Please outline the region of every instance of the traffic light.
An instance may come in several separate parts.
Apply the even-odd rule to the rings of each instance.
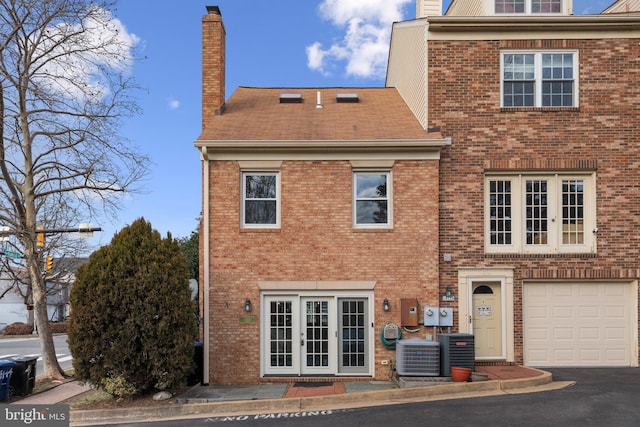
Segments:
[[[37,233],[37,246],[40,247],[44,247],[45,243],[45,236],[44,231],[43,233],[44,227],[42,226],[38,226],[39,233]]]
[[[47,255],[46,258],[45,267],[45,271],[48,272],[52,269],[53,257],[49,255]]]

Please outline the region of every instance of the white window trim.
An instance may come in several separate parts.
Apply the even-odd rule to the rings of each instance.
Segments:
[[[241,191],[240,204],[240,210],[241,214],[240,223],[242,229],[279,229],[281,220],[281,187],[280,170],[249,170],[241,170],[240,191]],[[245,203],[246,199],[245,186],[245,175],[255,175],[276,176],[276,224],[247,224],[245,217]]]
[[[540,12],[532,12],[532,0],[525,0],[525,11],[521,13],[517,12],[496,12],[496,1],[494,0],[490,4],[491,10],[491,14],[498,16],[513,15],[519,16],[526,15],[541,15],[545,16],[552,15],[563,15],[567,14],[567,0],[561,0],[560,5],[560,12],[546,12],[548,13]]]
[[[564,50],[534,49],[532,50],[501,50],[500,55],[500,104],[501,108],[511,109],[524,108],[542,108],[546,109],[557,108],[579,108],[579,54],[577,50]],[[542,106],[542,54],[573,54],[573,79],[574,85],[572,106]],[[504,56],[511,54],[534,54],[534,58],[535,74],[534,78],[535,82],[534,106],[504,106]]]
[[[393,228],[393,180],[392,171],[387,169],[353,169],[352,174],[352,223],[354,228],[361,229],[389,229]],[[358,174],[383,174],[387,176],[387,198],[387,222],[385,223],[361,224],[357,223],[357,200],[356,195],[357,183],[356,178]]]
[[[485,175],[484,206],[485,253],[498,254],[502,253],[523,254],[589,253],[596,253],[596,235],[594,231],[597,225],[596,204],[596,178],[595,173],[575,173],[569,174],[551,173],[521,174],[489,174]],[[525,182],[532,179],[543,179],[549,181],[548,196],[549,204],[548,243],[544,245],[527,245],[525,237]],[[568,179],[579,179],[584,181],[584,244],[562,244],[562,211],[562,200],[561,181]],[[512,211],[512,239],[511,244],[491,244],[490,215],[490,191],[489,184],[490,180],[508,180],[512,182],[511,189]]]

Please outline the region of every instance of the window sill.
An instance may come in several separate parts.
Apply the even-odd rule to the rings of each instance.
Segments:
[[[240,228],[240,233],[279,233],[281,232],[281,228]]]
[[[500,111],[504,113],[511,112],[579,112],[581,108],[577,107],[501,107]]]
[[[393,228],[352,228],[353,232],[360,233],[389,233],[393,232]]]
[[[552,258],[579,258],[583,259],[590,258],[597,258],[597,253],[485,253],[485,258],[506,259],[529,259]]]

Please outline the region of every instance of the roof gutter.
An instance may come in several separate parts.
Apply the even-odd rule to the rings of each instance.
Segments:
[[[439,153],[442,148],[451,144],[451,139],[439,137],[434,139],[379,140],[331,141],[322,140],[304,141],[294,140],[290,141],[274,140],[250,141],[207,141],[199,140],[195,141],[195,146],[201,149],[202,156],[210,160],[241,160],[256,156],[262,157],[266,156],[286,160],[320,159],[325,160],[350,160],[379,158],[383,156],[390,159],[428,159],[439,158]]]

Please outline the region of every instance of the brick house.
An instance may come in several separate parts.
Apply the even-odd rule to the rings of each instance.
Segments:
[[[513,362],[533,366],[638,366],[638,278],[640,274],[640,163],[640,14],[637,0],[616,1],[603,14],[573,16],[571,0],[453,0],[444,16],[440,16],[441,0],[418,0],[418,19],[394,23],[386,85],[397,89],[424,128],[438,127],[453,143],[442,149],[439,168],[439,295],[451,288],[456,301],[439,303],[454,308],[455,330],[474,334],[476,362]]]
[[[443,17],[440,0],[417,0],[417,19],[393,24],[386,88],[239,88],[225,100],[225,31],[219,9],[211,6],[203,21],[203,94],[202,133],[195,144],[201,153],[203,172],[203,220],[201,246],[201,302],[204,315],[205,382],[220,384],[317,379],[388,379],[395,354],[381,338],[387,324],[401,325],[406,338],[423,337],[437,331],[412,322],[422,320],[422,307],[439,307],[453,310],[453,331],[474,334],[476,363],[518,363],[534,366],[638,366],[638,280],[640,183],[637,172],[640,89],[640,17],[634,0],[615,1],[602,15],[572,16],[572,0],[454,0]]]
[[[380,337],[387,323],[406,327],[405,334],[425,335],[417,326],[417,303],[438,304],[438,184],[440,152],[449,142],[436,131],[426,131],[394,88],[238,88],[227,101],[225,97],[225,31],[219,8],[210,6],[203,20],[203,93],[202,132],[195,143],[201,154],[203,171],[203,218],[201,246],[201,278],[205,363],[204,382],[219,384],[291,381],[301,378],[389,378],[394,353]],[[402,300],[413,316],[403,320],[401,313]]]

